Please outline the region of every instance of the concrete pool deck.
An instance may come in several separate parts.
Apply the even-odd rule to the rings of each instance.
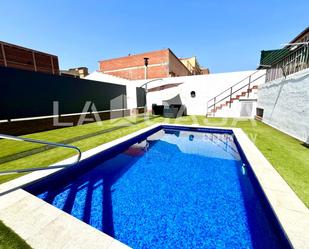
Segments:
[[[100,248],[113,249],[130,248],[100,231],[47,203],[33,195],[20,188],[26,185],[58,171],[62,169],[50,169],[52,170],[37,171],[0,185],[0,220],[9,227],[29,244],[33,248]],[[119,144],[138,135],[162,125],[188,127],[194,127],[225,130],[232,130],[246,157],[268,200],[271,207],[291,244],[294,248],[301,249],[309,248],[309,210],[303,203],[242,130],[238,128],[229,128],[201,126],[197,125],[156,124],[125,136],[82,153],[82,160],[90,157],[109,148]],[[73,161],[75,157],[72,157],[56,164],[65,164]]]

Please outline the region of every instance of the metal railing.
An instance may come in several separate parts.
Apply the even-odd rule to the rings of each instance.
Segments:
[[[282,77],[286,77],[286,76],[308,68],[309,68],[309,43],[305,43],[305,44],[299,46],[295,49],[290,51],[288,55],[283,58],[279,61],[274,64],[270,65],[266,72],[266,82],[274,80]]]
[[[252,76],[259,72],[260,71],[255,71],[255,72],[238,82],[225,90],[209,100],[208,99],[207,106],[207,111],[206,116],[210,113],[212,109],[215,111],[211,112],[214,114],[216,110],[216,106],[225,100],[225,101],[229,100],[229,107],[231,107],[233,96],[234,95],[244,89],[246,89],[247,96],[248,98],[251,90],[252,84],[253,83],[266,75],[264,74],[263,74],[252,80]]]
[[[16,169],[4,170],[0,170],[0,175],[10,174],[23,173],[36,171],[41,170],[46,170],[58,168],[63,168],[75,165],[80,161],[81,157],[81,152],[79,148],[72,145],[68,145],[59,143],[50,142],[39,140],[14,136],[2,134],[0,134],[0,139],[6,139],[10,140],[28,142],[33,143],[42,144],[55,147],[60,147],[72,149],[77,150],[78,154],[76,161],[70,164],[58,165],[50,166],[42,167],[44,166],[33,168]]]

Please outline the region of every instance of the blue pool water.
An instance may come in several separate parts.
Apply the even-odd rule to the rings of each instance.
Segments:
[[[218,134],[168,129],[163,129],[148,137],[146,141],[135,144],[121,153],[106,161],[101,161],[82,174],[63,180],[59,175],[59,180],[45,186],[28,190],[47,202],[134,248],[285,248],[289,248],[279,230],[256,188],[248,166],[244,166],[232,136],[228,134]]]

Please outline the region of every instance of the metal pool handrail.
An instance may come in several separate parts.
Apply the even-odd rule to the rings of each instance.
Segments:
[[[72,149],[76,150],[78,152],[78,156],[76,162],[69,164],[58,165],[52,166],[40,167],[34,168],[18,169],[6,170],[0,171],[0,175],[9,174],[20,173],[31,172],[41,170],[45,170],[59,168],[63,168],[75,165],[76,164],[80,161],[81,157],[81,151],[78,147],[71,145],[62,144],[60,143],[50,142],[39,140],[28,138],[21,137],[8,135],[2,134],[0,134],[0,139],[5,139],[17,141],[21,141],[33,143],[42,144],[56,147],[60,147]]]

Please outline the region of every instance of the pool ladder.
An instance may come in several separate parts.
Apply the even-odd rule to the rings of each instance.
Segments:
[[[81,158],[81,150],[77,147],[72,145],[68,145],[59,143],[50,142],[39,140],[21,137],[8,135],[2,134],[0,134],[0,139],[6,139],[10,140],[28,142],[33,143],[42,144],[55,147],[59,147],[73,149],[77,151],[78,155],[76,161],[72,163],[68,164],[59,165],[49,166],[44,167],[44,166],[33,168],[16,169],[4,170],[0,170],[0,175],[23,173],[32,172],[42,170],[46,170],[58,168],[64,168],[72,166],[78,164]]]

